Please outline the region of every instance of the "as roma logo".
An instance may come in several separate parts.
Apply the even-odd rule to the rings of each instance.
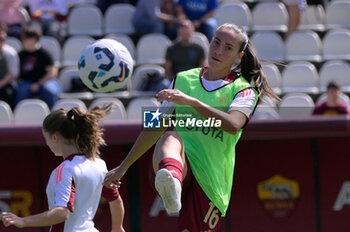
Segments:
[[[268,179],[257,184],[257,192],[258,198],[262,203],[263,208],[274,218],[278,220],[282,220],[288,217],[293,212],[296,207],[300,194],[299,184],[298,182],[281,176],[276,174]]]

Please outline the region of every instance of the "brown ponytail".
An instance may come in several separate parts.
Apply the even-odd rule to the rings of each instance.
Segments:
[[[43,123],[43,129],[47,132],[51,134],[57,132],[61,134],[65,139],[73,143],[75,143],[79,150],[86,155],[86,157],[94,159],[98,155],[100,154],[99,149],[100,146],[105,145],[105,141],[103,138],[103,130],[100,126],[101,119],[105,117],[111,113],[114,107],[114,104],[110,104],[103,107],[96,106],[90,111],[85,111],[83,108],[75,107],[68,111],[64,109],[56,110],[46,117]]]
[[[266,74],[263,72],[261,64],[258,58],[257,57],[255,50],[250,40],[248,38],[248,42],[242,58],[241,59],[240,65],[242,76],[248,81],[254,85],[257,90],[259,94],[259,97],[268,97],[275,101],[279,101],[280,99],[274,92],[271,88],[267,80]]]

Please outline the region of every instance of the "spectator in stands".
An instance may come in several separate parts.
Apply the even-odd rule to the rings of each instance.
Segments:
[[[328,0],[306,0],[308,6],[315,6],[320,5],[325,9],[328,3]]]
[[[22,0],[1,0],[0,3],[0,22],[3,22],[7,24],[8,28],[8,36],[19,38],[20,36],[21,31],[23,23],[23,17],[18,9],[22,6],[21,5]]]
[[[49,105],[50,109],[58,99],[58,95],[62,92],[62,88],[58,80],[56,79],[58,71],[50,54],[42,48],[39,41],[42,34],[41,30],[39,27],[31,25],[24,28],[21,37],[23,49],[19,54],[20,62],[20,81],[17,88],[16,95],[16,104],[23,99],[39,96]]]
[[[197,31],[201,32],[206,35],[210,42],[215,33],[217,26],[217,22],[214,17],[219,3],[218,0],[179,0],[177,8],[177,13],[179,18],[191,20]]]
[[[179,24],[177,31],[178,36],[179,40],[169,47],[166,52],[165,73],[167,78],[173,80],[177,73],[183,71],[191,69],[197,67],[204,67],[206,64],[205,50],[201,46],[193,42],[192,38],[194,33],[194,27],[190,20],[185,20]]]
[[[340,102],[340,96],[342,92],[338,83],[334,81],[332,81],[327,85],[327,89],[326,93],[327,97],[325,101],[320,103],[316,105],[314,110],[313,113],[315,115],[345,115],[350,113],[350,111],[349,107]]]
[[[114,4],[121,4],[119,3],[131,4],[131,1],[129,0],[98,0],[97,3],[98,8],[103,12],[101,13],[105,13],[105,12],[108,8],[110,6]]]
[[[30,13],[32,18],[33,23],[40,25],[43,31],[43,34],[52,36],[56,37],[60,41],[62,41],[66,35],[66,20],[68,15],[69,7],[70,6],[68,1],[58,0],[32,0],[28,2],[29,4]]]
[[[164,33],[170,38],[168,39],[175,40],[177,37],[177,30],[178,22],[176,19],[175,22],[172,21],[164,23]],[[177,0],[164,0],[161,9],[161,11],[165,13],[165,14],[172,15],[176,17],[177,16],[176,12],[176,8],[177,4],[176,5]]]
[[[173,15],[162,12],[161,8],[163,4],[163,0],[138,0],[136,7],[136,10],[133,17],[133,24],[135,28],[137,35],[141,36],[148,33],[165,33],[164,27],[164,23],[177,23],[178,19]]]
[[[19,60],[18,55],[15,49],[5,44],[7,36],[7,26],[4,22],[0,22],[0,100],[6,101],[13,109],[14,105],[15,90],[13,84],[19,73]]]
[[[305,7],[304,4],[306,4],[306,0],[282,0],[285,5],[286,5],[288,12],[289,16],[288,29],[287,33],[285,35],[285,39],[288,38],[289,35],[298,30],[298,27],[301,21],[302,17],[302,12],[303,8],[301,7]]]

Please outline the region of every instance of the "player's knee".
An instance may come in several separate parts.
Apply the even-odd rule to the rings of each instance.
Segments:
[[[176,132],[174,131],[166,131],[162,136],[159,141],[163,142],[161,143],[174,142],[179,142],[180,144],[184,144],[183,143],[181,136]]]
[[[181,137],[177,132],[171,131],[166,131],[161,137],[158,141],[156,145],[154,153],[159,157],[167,157],[170,155],[181,155],[181,154],[183,150],[183,141]]]

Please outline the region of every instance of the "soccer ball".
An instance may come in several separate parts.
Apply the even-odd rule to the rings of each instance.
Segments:
[[[133,60],[129,52],[125,46],[115,40],[109,39],[100,39],[88,45],[83,51],[78,63],[79,74],[82,81],[87,87],[93,91],[106,93],[109,92],[113,92],[126,86],[126,85],[129,80],[133,70]]]

